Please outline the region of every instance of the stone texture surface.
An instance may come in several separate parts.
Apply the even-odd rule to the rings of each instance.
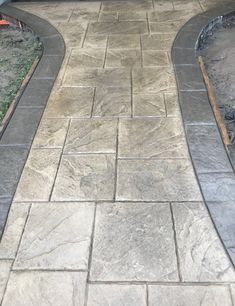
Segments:
[[[219,305],[231,306],[233,305],[231,299],[228,287],[224,286],[158,286],[151,285],[149,288],[149,306],[156,306],[154,305],[163,306],[199,306],[221,306]]]
[[[96,305],[97,306],[137,306],[135,305],[142,306],[146,306],[146,291],[145,286],[127,285],[89,285],[88,301],[87,305],[90,306]]]
[[[65,139],[69,123],[69,121],[65,119],[46,119],[42,120],[39,127],[33,143],[33,147],[38,148],[62,148],[64,144]]]
[[[235,208],[234,203],[233,201],[229,201],[227,202],[207,202],[208,206],[214,222],[221,238],[227,249],[233,261],[235,260],[235,247],[234,243],[235,239],[235,225],[234,221],[235,215]]]
[[[194,201],[201,200],[200,192],[193,171],[191,164],[188,160],[119,160],[118,165],[117,188],[117,193],[116,200],[137,201]]]
[[[32,149],[29,156],[25,166],[24,170],[20,179],[16,193],[14,197],[15,201],[48,201],[50,196],[51,191],[54,181],[61,153],[61,149]]]
[[[130,88],[122,87],[98,87],[96,90],[93,111],[93,117],[130,117],[131,113],[131,90]]]
[[[1,240],[0,247],[0,259],[14,259],[16,254],[21,236],[24,229],[25,224],[28,214],[30,206],[30,203],[13,203],[11,207],[3,236]]]
[[[171,57],[171,47],[178,28],[193,15],[212,4],[211,0],[182,0],[114,0],[100,2],[93,1],[18,3],[14,4],[46,19],[60,30],[66,42],[66,54],[61,71],[50,96],[49,101],[16,195],[17,201],[28,201],[13,204],[0,246],[0,259],[16,259],[4,299],[3,306],[54,305],[154,305],[210,306],[231,305],[228,289],[234,281],[234,271],[212,224],[208,213],[203,206],[200,192],[185,145],[174,72]],[[201,92],[200,72],[185,64],[179,76],[184,83],[180,95],[187,106],[187,124],[214,124],[205,91]],[[232,173],[226,173],[220,176],[205,174],[204,183],[210,191],[210,199],[218,201],[209,204],[210,212],[222,210],[221,216],[227,223],[226,230],[221,223],[221,219],[217,219],[221,237],[226,231],[225,240],[232,255],[234,249],[231,240],[233,233],[233,193],[229,194],[224,182],[233,185]],[[44,107],[48,94],[48,90],[40,101],[37,97],[40,85],[52,86],[51,79],[33,79],[36,95],[26,89],[22,106],[31,107],[37,102]],[[182,37],[177,36],[176,41],[178,48],[183,39],[187,48],[196,42],[198,25],[194,23],[195,27],[187,26]],[[47,66],[48,54],[43,70],[36,72],[40,78],[56,73],[54,65]],[[183,59],[192,65],[190,51],[174,53],[179,65]],[[55,54],[53,44],[45,51]],[[204,107],[201,118],[197,104]],[[38,18],[37,24],[43,25]],[[62,59],[53,57],[54,61]]]
[[[9,276],[12,263],[12,261],[8,260],[0,260],[0,272],[1,270],[0,277],[0,302],[1,302],[3,297],[5,288],[7,284],[8,278]]]
[[[14,265],[14,269],[27,269],[54,270],[59,269],[63,270],[82,269],[87,269],[88,265],[89,251],[92,228],[94,212],[94,205],[91,203],[67,203],[63,204],[53,203],[34,203],[31,208],[29,216]],[[86,220],[85,224],[82,220]]]
[[[182,280],[190,282],[207,282],[219,280],[222,281],[230,281],[235,279],[235,273],[232,265],[228,258],[218,237],[215,232],[207,211],[203,204],[204,203],[173,203],[173,212],[175,223],[176,235]]]
[[[186,127],[186,131],[188,136],[188,140],[190,148],[190,150],[197,173],[216,172],[222,171],[226,172],[228,171],[232,171],[232,168],[222,142],[217,126],[203,125],[192,125]]]
[[[57,91],[52,95],[50,99],[44,115],[47,118],[86,118],[91,116],[91,112],[94,92],[93,88],[80,88],[72,87],[74,88],[68,87],[70,88],[62,88]]]
[[[41,305],[48,306],[53,305],[62,306],[66,305],[71,306],[78,306],[84,304],[85,296],[86,273],[72,272],[12,272],[9,281],[2,305],[5,306],[26,306],[30,305],[35,306]]]
[[[139,117],[143,116],[152,117],[164,117],[166,114],[165,108],[164,97],[162,94],[137,94],[133,96],[133,112],[134,116]]]
[[[234,201],[235,199],[235,180],[234,173],[232,172],[222,172],[218,173],[214,173],[200,174],[199,177],[200,184],[205,197],[206,201],[230,201],[230,200]]]
[[[152,67],[150,68],[135,68],[133,71],[133,92],[136,93],[156,93],[161,92],[170,91],[174,90],[175,86],[175,80],[171,68],[165,67]]]
[[[55,201],[62,201],[77,200],[81,201],[92,200],[112,200],[114,196],[114,180],[115,156],[102,154],[95,155],[91,154],[92,155],[82,156],[75,155],[63,156],[55,183],[52,198]]]
[[[177,119],[168,118],[158,119],[157,118],[151,119],[136,119],[120,120],[119,133],[119,158],[127,157],[130,158],[141,158],[145,157],[150,158],[182,158],[187,157],[187,149],[181,122]]]
[[[64,152],[69,154],[76,153],[116,153],[117,124],[117,120],[109,120],[97,119],[95,120],[85,119],[83,120],[72,120],[68,133],[65,145]]]
[[[169,204],[165,203],[102,203],[97,209],[91,269],[90,279],[102,281],[177,281],[178,277],[174,241],[171,214]]]

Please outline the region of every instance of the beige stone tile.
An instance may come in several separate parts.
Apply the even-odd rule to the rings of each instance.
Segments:
[[[65,119],[50,119],[44,118],[41,122],[33,142],[33,147],[38,148],[62,148],[64,144],[65,139],[69,123],[69,120]]]
[[[173,72],[172,68],[168,67],[147,67],[145,68],[134,68],[133,71],[133,92],[136,93],[152,93],[169,92],[175,89],[176,87],[174,72]]]
[[[188,156],[187,151],[187,147],[184,133],[181,121],[175,118],[138,118],[134,119],[121,119],[119,127],[119,147],[118,152],[119,158],[158,158],[162,159],[175,158],[184,158]]]
[[[170,64],[169,61],[167,52],[161,51],[151,50],[147,50],[149,51],[143,51],[143,66],[147,66],[145,67],[152,66],[167,66]]]
[[[173,33],[165,33],[161,34],[143,35],[142,34],[141,39],[143,50],[163,50],[170,51],[175,37],[175,34]]]
[[[129,69],[119,68],[94,69],[77,69],[73,67],[67,70],[65,74],[64,83],[63,81],[64,86],[70,86],[91,87],[130,87],[130,73]]]
[[[183,26],[185,22],[183,21],[170,21],[165,22],[150,22],[150,32],[153,33],[175,33],[179,31],[182,26]]]
[[[112,1],[106,1],[102,3],[102,7],[103,11],[139,11],[148,10],[153,8],[152,4],[152,0],[127,0],[124,2],[121,0],[114,0]]]
[[[18,185],[14,199],[17,201],[48,201],[50,196],[51,191],[54,181],[56,173],[59,163],[61,153],[61,149],[31,149],[30,153],[25,166]]]
[[[64,153],[68,154],[75,153],[116,153],[117,124],[117,120],[97,119],[83,119],[81,120],[72,120],[69,130],[64,149]]]
[[[173,0],[173,2],[175,10],[190,10],[197,11],[197,13],[200,13],[202,10],[200,6],[199,1],[195,0],[188,1],[180,0]],[[195,14],[196,16],[196,11]]]
[[[174,159],[170,160],[118,160],[117,187],[117,192],[116,199],[122,201],[122,200],[129,201],[198,201],[202,200],[199,188],[192,167],[191,162],[186,159],[179,160]]]
[[[141,65],[141,54],[140,50],[126,49],[118,49],[120,50],[114,49],[116,50],[108,50],[106,58],[105,67],[112,68],[117,67],[130,67],[130,68],[135,66],[140,67]]]
[[[116,21],[114,22],[98,22],[90,23],[88,29],[88,35],[103,35],[122,34],[144,34],[148,32],[147,22],[145,21]]]
[[[131,114],[131,90],[130,88],[120,87],[98,87],[96,90],[94,105],[93,110],[93,116],[96,117],[129,117]]]
[[[89,285],[88,302],[87,306],[131,306],[146,306],[146,291],[145,286],[141,285]]]
[[[124,21],[133,21],[140,20],[145,21],[147,17],[147,15],[145,11],[136,11],[132,10],[134,11],[123,11],[119,12],[119,20]]]
[[[10,272],[11,267],[12,263],[12,261],[8,260],[0,260],[0,293],[0,303],[1,303],[7,283]]]
[[[93,281],[177,281],[178,277],[174,241],[171,214],[169,204],[165,203],[101,203],[97,208],[92,258],[90,278]]]
[[[116,21],[118,18],[118,12],[100,12],[99,19],[99,21]]]
[[[178,96],[177,93],[166,93],[164,94],[165,98],[165,102],[166,106],[167,114],[168,117],[179,117],[180,115],[180,109],[178,100]]]
[[[84,88],[68,87],[66,88],[61,88],[60,87],[58,91],[54,91],[50,98],[44,114],[44,118],[90,118],[91,114],[94,92],[94,88]]]
[[[89,49],[79,49],[72,50],[72,52],[66,70],[74,69],[91,68],[96,68],[103,67],[104,63],[105,51],[105,49],[97,48],[98,49],[93,48],[89,48]]]
[[[30,212],[14,265],[14,269],[20,269],[61,270],[68,270],[88,269],[89,248],[91,240],[92,228],[94,213],[94,205],[91,203],[70,203],[33,203]]]
[[[183,281],[194,282],[198,282],[235,281],[235,273],[233,267],[228,258],[219,239],[209,216],[208,212],[202,203],[173,203],[173,213],[175,221],[176,238],[177,240],[180,268]]]
[[[21,236],[23,232],[28,214],[30,205],[30,203],[15,203],[13,202],[11,206],[7,221],[0,245],[0,258],[7,259],[14,259],[20,242]]]
[[[199,306],[222,306],[220,305],[228,306],[232,306],[231,300],[227,286],[218,286],[214,285],[208,286],[209,285],[204,286],[200,285],[194,286],[182,286],[178,285],[171,286],[167,286],[149,285],[149,306],[156,306],[154,305],[163,306]]]
[[[174,9],[173,4],[173,2],[172,1],[160,0],[154,0],[154,6],[155,10],[160,11],[172,10]]]
[[[111,49],[140,49],[140,35],[110,35],[108,41],[108,48]]]
[[[12,272],[7,287],[6,293],[3,302],[3,306],[40,306],[38,305],[49,306],[53,305],[60,306],[77,306],[84,305],[85,295],[86,273],[78,272],[44,272],[38,271],[36,272]]]
[[[86,35],[84,42],[84,48],[90,49],[93,48],[101,48],[106,49],[107,41],[108,38],[105,36],[98,36],[100,35],[94,36],[90,36]]]
[[[79,12],[77,13],[84,12],[99,12],[101,4],[99,1],[91,1],[87,2],[81,1],[57,1],[57,8],[65,9],[69,9],[72,8],[74,12]]]
[[[63,21],[64,22],[68,22],[72,13],[72,9],[68,8],[67,10],[63,9],[59,9],[57,6],[55,9],[48,9],[50,10],[43,9],[40,13],[40,15],[44,18],[48,20],[50,20],[51,23],[56,24],[57,24]]]
[[[73,35],[74,39],[75,38],[77,34],[82,34],[86,31],[87,25],[87,23],[81,22],[76,22],[76,31],[70,22],[65,22],[61,21],[58,25],[58,27],[57,27],[59,31],[62,35],[67,34]]]
[[[84,40],[85,31],[80,33],[76,33],[75,31],[65,32],[60,31],[62,34],[63,38],[65,42],[66,48],[79,48],[82,46],[83,38]]]
[[[85,23],[97,21],[98,19],[98,9],[97,9],[93,11],[88,11],[88,6],[84,9],[78,8],[73,10],[73,11],[69,20],[69,23],[73,24],[71,25],[81,22]]]
[[[133,110],[134,116],[139,117],[143,116],[154,117],[164,117],[166,116],[164,100],[164,96],[161,94],[137,94],[133,96]]]
[[[62,201],[77,200],[81,201],[96,200],[112,200],[114,196],[114,184],[115,162],[115,155],[109,154],[110,155],[100,154],[95,155],[69,155],[63,156],[55,184],[52,196],[52,201]]]
[[[234,284],[230,286],[231,288],[231,292],[233,303],[235,303],[235,285]]]
[[[185,22],[193,16],[197,14],[198,12],[198,10],[188,10],[184,9],[182,10],[174,10],[160,11],[156,10],[148,13],[148,17],[150,22],[163,22],[180,21]]]

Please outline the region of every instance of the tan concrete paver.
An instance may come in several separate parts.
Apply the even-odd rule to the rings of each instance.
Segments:
[[[2,306],[40,306],[38,305],[49,306],[53,305],[60,306],[77,306],[84,305],[85,295],[86,273],[76,272],[43,272],[39,271],[35,272],[30,272],[12,272],[9,281]]]
[[[231,296],[235,299],[235,272],[211,222],[209,215],[202,202],[202,198],[186,148],[178,100],[175,78],[170,57],[171,46],[179,27],[192,16],[214,6],[223,0],[111,0],[102,2],[96,1],[15,3],[14,5],[48,20],[61,32],[66,44],[66,57],[48,102],[20,181],[0,245],[0,263],[1,269],[0,296],[5,292],[2,306],[36,306],[40,305],[97,306],[101,305],[158,306],[232,306]],[[6,292],[4,288],[10,271]]]
[[[156,306],[154,305],[163,306],[199,306],[222,306],[220,305],[229,306],[233,306],[230,295],[228,286],[149,286],[149,306]]]
[[[91,203],[74,203],[62,203],[58,205],[58,203],[33,203],[31,208],[30,213],[14,265],[14,269],[27,269],[56,270],[60,269],[63,270],[67,269],[71,270],[88,269],[89,250],[91,239],[92,228],[94,213],[94,205]]]
[[[171,213],[169,204],[165,203],[101,203],[97,208],[95,229],[90,278],[93,281],[147,281],[177,281],[178,277],[176,257],[174,240],[174,236],[171,219]]]
[[[90,306],[134,306],[138,305],[139,306],[146,306],[146,290],[145,286],[141,285],[89,285],[88,301],[87,305]]]

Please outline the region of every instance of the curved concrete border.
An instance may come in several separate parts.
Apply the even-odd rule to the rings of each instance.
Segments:
[[[50,93],[63,61],[65,53],[65,46],[63,38],[55,28],[48,22],[36,16],[10,6],[4,5],[0,7],[1,13],[19,20],[29,26],[39,37],[43,45],[43,54],[33,74],[19,100],[12,116],[0,139],[0,236],[1,236],[15,191],[35,134],[45,107]]]
[[[225,16],[235,10],[235,3],[230,3],[198,15],[194,17],[185,24],[178,34],[174,42],[172,49],[172,59],[176,76],[181,110],[184,123],[186,136],[191,157],[196,175],[205,201],[214,224],[229,255],[235,265],[235,174],[228,153],[221,139],[220,132],[214,117],[214,114],[211,108],[206,89],[196,55],[198,44],[203,37],[206,31],[212,27]]]

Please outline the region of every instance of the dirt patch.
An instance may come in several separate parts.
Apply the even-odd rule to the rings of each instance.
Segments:
[[[1,69],[0,78],[0,123],[3,118],[10,104],[14,98],[18,91],[24,79],[30,68],[35,60],[41,56],[42,50],[42,45],[39,40],[36,36],[31,30],[27,28],[21,29],[14,25],[6,27],[0,27],[0,71]]]
[[[214,87],[216,97],[232,143],[235,143],[235,17],[231,16],[226,18],[211,31],[206,37],[200,47],[199,53],[203,58],[210,79]]]

